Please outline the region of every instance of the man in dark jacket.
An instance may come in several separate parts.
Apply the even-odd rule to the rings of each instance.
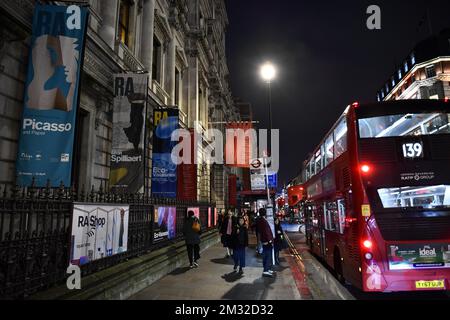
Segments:
[[[199,250],[200,252],[200,237],[201,231],[196,232],[193,228],[194,223],[200,223],[198,219],[194,216],[194,211],[190,210],[188,212],[188,216],[185,221],[183,228],[183,232],[185,239],[190,266],[190,268],[198,267],[198,260],[200,257]]]
[[[266,219],[266,209],[262,207],[259,211],[260,218],[257,223],[257,229],[260,236],[260,240],[263,246],[263,276],[272,277],[274,272],[271,269],[272,265],[272,261],[273,241],[274,240],[273,236],[272,231],[268,222]]]

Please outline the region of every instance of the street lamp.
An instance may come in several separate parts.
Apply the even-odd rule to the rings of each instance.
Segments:
[[[271,62],[267,62],[261,66],[260,72],[261,78],[267,83],[268,97],[269,113],[269,117],[270,133],[273,127],[272,122],[271,84],[271,82],[276,76],[276,68]],[[269,181],[268,177],[268,173],[266,157],[268,159],[271,155],[271,140],[270,137],[267,145],[268,149],[263,158],[263,163],[265,168],[266,184],[268,202],[267,209],[267,219],[271,228],[273,235],[275,239],[274,220],[274,216],[273,218],[274,210],[270,195]],[[272,259],[274,265],[275,263],[274,247],[272,253]]]
[[[267,83],[268,91],[269,114],[269,120],[270,130],[272,130],[272,119],[271,92],[271,84],[272,80],[276,77],[276,70],[275,66],[271,63],[267,62],[261,66],[260,73],[262,79]]]

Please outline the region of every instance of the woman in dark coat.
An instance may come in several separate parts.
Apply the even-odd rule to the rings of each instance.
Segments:
[[[280,266],[279,255],[280,251],[287,248],[286,241],[284,237],[284,233],[281,225],[279,217],[278,216],[275,218],[274,225],[275,236],[274,243],[275,264]]]
[[[232,237],[233,245],[234,272],[236,272],[239,265],[239,273],[243,275],[243,269],[245,266],[245,249],[248,245],[248,229],[245,224],[245,220],[242,216],[238,218],[238,223],[234,225]]]
[[[227,252],[226,256],[227,258],[231,256],[230,249],[234,248],[233,247],[232,239],[232,235],[234,219],[232,215],[232,210],[228,211],[228,215],[223,219],[222,224],[220,229],[221,241],[224,247],[226,248]]]
[[[192,210],[188,211],[188,216],[185,221],[183,228],[183,232],[186,244],[188,256],[190,264],[190,268],[198,267],[198,261],[200,257],[199,250],[200,252],[200,237],[201,231],[196,232],[193,228],[193,223],[200,223],[197,217],[196,218]]]

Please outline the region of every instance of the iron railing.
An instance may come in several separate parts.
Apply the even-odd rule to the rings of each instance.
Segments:
[[[34,183],[29,187],[12,186],[0,188],[0,299],[16,299],[25,298],[34,293],[63,283],[67,277],[66,273],[70,259],[73,209],[75,204],[129,205],[127,251],[118,254],[92,261],[81,266],[82,276],[94,273],[132,258],[169,245],[183,239],[182,228],[188,207],[199,207],[201,225],[207,230],[215,228],[214,209],[215,205],[210,203],[150,197],[139,194],[105,192],[103,185],[97,190],[91,189],[88,193],[83,190],[79,192],[72,187],[68,188],[62,185],[58,188],[50,188],[49,184],[44,188],[35,188]],[[176,207],[176,238],[153,243],[154,209],[158,206]],[[211,208],[211,218],[208,217],[208,208]],[[211,222],[209,228],[208,218]]]

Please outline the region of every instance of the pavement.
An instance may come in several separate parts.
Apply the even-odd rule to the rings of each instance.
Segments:
[[[254,235],[250,234],[249,239],[250,243],[246,251],[246,265],[243,276],[233,271],[234,262],[232,258],[225,258],[226,251],[220,242],[202,252],[198,268],[191,269],[187,266],[176,270],[130,298],[130,300],[255,300],[298,300],[303,298],[296,285],[286,257],[290,252],[280,253],[281,265],[273,268],[276,272],[274,278],[262,277],[262,258],[255,253],[256,240]]]
[[[129,300],[303,300],[326,299],[334,300],[351,299],[352,297],[345,288],[337,286],[338,283],[325,268],[317,268],[318,262],[311,256],[306,254],[304,247],[304,235],[298,232],[298,226],[287,235],[289,239],[290,248],[280,253],[280,259],[281,265],[273,268],[276,272],[273,278],[262,277],[262,257],[256,254],[256,239],[253,233],[249,234],[250,245],[246,250],[246,266],[243,276],[233,271],[233,259],[225,257],[225,248],[219,243],[201,252],[201,257],[198,268],[191,269],[187,266],[177,269],[145,289],[132,296]],[[325,276],[321,273],[329,273]]]

